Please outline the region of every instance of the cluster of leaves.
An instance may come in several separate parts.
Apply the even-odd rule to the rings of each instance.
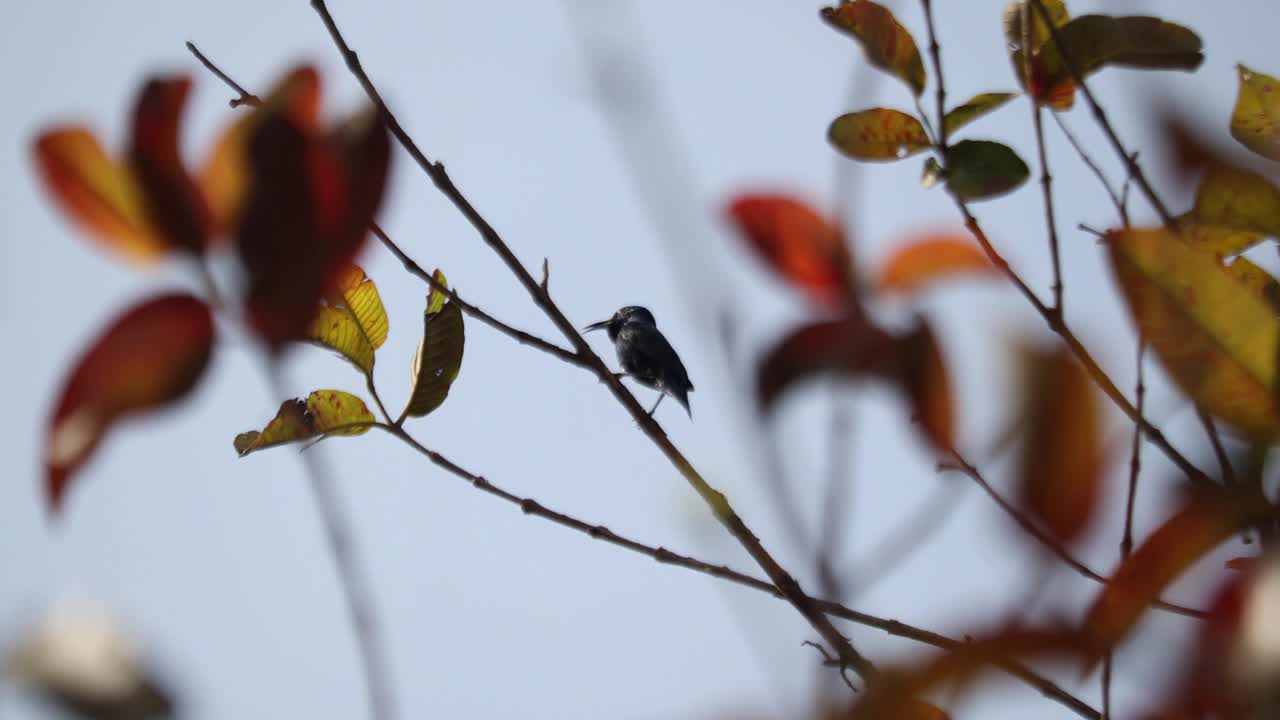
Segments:
[[[243,278],[240,301],[247,324],[274,354],[291,341],[311,341],[336,351],[363,373],[372,390],[375,351],[387,338],[388,318],[374,283],[352,261],[362,246],[383,195],[390,156],[389,136],[379,115],[366,110],[330,128],[320,125],[320,79],[311,67],[301,67],[289,73],[260,106],[240,116],[216,140],[198,172],[189,171],[178,150],[183,111],[191,83],[186,76],[157,77],[145,83],[135,103],[129,147],[121,158],[109,156],[90,129],[78,126],[54,127],[40,134],[34,144],[34,160],[50,194],[66,214],[108,250],[133,263],[152,263],[181,254],[199,267],[209,300],[182,292],[165,293],[141,302],[121,315],[87,349],[67,379],[51,419],[46,442],[46,496],[53,511],[60,507],[69,481],[117,419],[174,404],[193,390],[209,365],[215,343],[214,310],[222,307],[205,261],[225,243],[233,243]],[[464,337],[460,311],[445,295],[444,275],[436,274],[437,286],[428,299],[424,340],[414,364],[414,391],[400,418],[425,415],[441,404],[460,367]],[[376,421],[362,400],[340,391],[320,390],[303,401],[287,401],[265,432],[241,435],[234,444],[241,454],[271,445],[333,434],[359,434]]]
[[[1105,234],[1107,257],[1141,335],[1190,399],[1260,448],[1273,445],[1279,435],[1277,360],[1280,355],[1280,282],[1240,254],[1267,238],[1280,238],[1280,189],[1264,176],[1202,152],[1203,172],[1193,208],[1164,227],[1120,227]],[[873,322],[864,296],[879,291],[910,295],[942,278],[962,273],[998,274],[983,252],[964,239],[949,236],[913,238],[892,255],[868,289],[859,283],[843,232],[797,199],[753,194],[735,200],[728,211],[747,242],[785,280],[805,294],[820,312],[836,316],[795,329],[768,354],[758,370],[758,397],[767,411],[786,387],[820,372],[890,380],[903,390],[934,448],[952,452],[952,408],[943,356],[925,319],[907,333],[892,333]],[[1253,463],[1238,485],[1203,484],[1120,565],[1078,624],[1036,631],[1012,626],[918,666],[888,672],[856,703],[852,717],[902,717],[942,711],[921,705],[920,696],[941,684],[969,680],[977,670],[1016,658],[1057,657],[1091,670],[1123,640],[1168,585],[1207,553],[1245,528],[1273,525],[1276,512],[1260,490],[1260,463]],[[1107,467],[1099,402],[1090,377],[1066,347],[1025,349],[1021,408],[1016,419],[1024,439],[1017,469],[1022,510],[1061,543],[1076,542],[1095,516]],[[1072,19],[1061,0],[1014,2],[1005,14],[1005,32],[1015,76],[1030,101],[1055,111],[1071,108],[1080,78],[1107,67],[1195,70],[1203,59],[1200,40],[1190,29],[1155,18],[1088,15]],[[843,114],[832,122],[827,137],[838,152],[860,161],[896,161],[931,149],[924,171],[926,187],[940,180],[959,203],[994,198],[1018,188],[1030,173],[1013,149],[989,139],[949,142],[949,136],[1019,95],[990,91],[939,114],[941,129],[924,117],[884,107]],[[1212,712],[1235,718],[1259,710],[1258,693],[1240,695],[1241,675],[1223,671],[1256,629],[1244,621],[1237,610],[1213,609],[1199,660],[1189,668],[1185,694],[1171,698],[1166,713]],[[869,0],[846,0],[821,12],[825,22],[859,42],[869,62],[901,80],[918,100],[930,81],[914,38],[889,10]],[[1231,136],[1261,156],[1280,161],[1280,81],[1241,65],[1238,100],[1231,121]],[[1227,577],[1223,596],[1261,586]]]

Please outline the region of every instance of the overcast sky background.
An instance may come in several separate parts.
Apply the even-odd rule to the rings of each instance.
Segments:
[[[759,353],[810,311],[743,252],[721,218],[725,201],[740,189],[782,189],[849,216],[861,263],[871,269],[909,232],[959,226],[944,192],[919,187],[920,159],[864,168],[850,197],[835,197],[838,158],[825,141],[826,126],[839,112],[882,104],[909,110],[911,97],[898,82],[860,77],[866,92],[849,108],[847,90],[862,53],[817,19],[818,4],[760,0],[478,3],[333,1],[332,13],[404,126],[449,173],[530,269],[550,258],[552,294],[575,324],[602,320],[623,304],[647,304],[685,361],[695,385],[692,422],[671,402],[658,415],[674,441],[806,587],[815,586],[812,555],[788,541],[764,487],[762,443],[745,382]],[[287,447],[237,459],[232,436],[265,423],[283,399],[268,390],[253,345],[228,327],[208,375],[189,403],[115,431],[76,480],[62,518],[47,520],[39,492],[44,424],[78,350],[121,310],[161,289],[194,285],[181,265],[135,269],[100,251],[53,209],[36,183],[29,155],[31,137],[50,123],[87,122],[118,150],[135,92],[149,72],[189,71],[196,79],[182,143],[194,164],[231,117],[227,89],[197,66],[182,45],[191,39],[243,85],[262,94],[295,62],[319,64],[330,118],[363,100],[307,2],[142,2],[13,4],[1,25],[0,211],[0,320],[7,340],[3,392],[9,407],[0,440],[0,646],[15,638],[46,602],[72,592],[115,608],[142,637],[194,718],[365,717],[364,691],[343,600],[296,451]],[[513,510],[439,470],[383,433],[328,441],[313,450],[334,468],[372,583],[402,717],[796,718],[822,693],[841,694],[804,640],[818,638],[792,608],[772,598],[626,552]],[[643,541],[759,573],[612,398],[589,376],[468,320],[464,368],[443,408],[408,427],[425,444],[504,488]],[[792,393],[769,428],[784,453],[786,475],[812,524],[817,521],[829,458],[828,418],[833,401],[855,409],[845,446],[852,494],[840,567],[853,570],[881,537],[945,485],[955,486],[955,510],[928,549],[851,602],[856,608],[947,633],[979,632],[1022,609],[1030,594],[1023,584],[1045,561],[964,478],[937,474],[892,394],[819,381]],[[1201,33],[1208,59],[1196,74],[1106,71],[1093,82],[1124,139],[1161,176],[1162,163],[1146,123],[1158,97],[1193,115],[1223,143],[1236,85],[1235,62],[1280,74],[1274,43],[1280,8],[1261,0],[1221,4],[1167,0],[1148,7]],[[895,324],[919,309],[937,322],[957,390],[961,444],[998,484],[1006,480],[986,452],[1009,412],[1009,340],[1046,333],[1023,299],[1001,284],[960,283],[879,311]],[[464,296],[508,322],[560,341],[513,277],[401,152],[380,222],[425,268],[440,267]],[[1049,124],[1071,324],[1123,388],[1133,387],[1133,338],[1094,240],[1074,227],[1114,222],[1105,194]],[[1002,0],[935,2],[951,101],[1016,87],[1001,39]],[[391,313],[391,336],[378,355],[378,387],[394,412],[406,395],[425,289],[374,244],[361,259]],[[989,235],[1030,283],[1048,296],[1048,268],[1040,193],[1034,184],[975,208]],[[1143,641],[1121,652],[1116,692],[1121,711],[1160,686],[1159,663],[1186,640],[1186,622],[1164,616],[1146,623]],[[955,718],[1071,717],[1006,678],[997,693],[946,701]],[[360,376],[326,351],[306,346],[289,355],[289,395],[330,387],[364,394]],[[1152,366],[1151,413],[1202,462],[1208,457],[1193,417]],[[963,131],[962,137],[1003,139],[1035,167],[1029,113],[1022,99]],[[1169,466],[1148,448],[1138,529],[1148,532],[1168,510]],[[1077,618],[1094,588],[1068,573],[1051,580],[1039,606]],[[859,648],[881,663],[920,655],[922,647],[861,627],[842,625]],[[1103,571],[1114,565],[1120,527],[1118,502],[1081,553]],[[1114,179],[1120,166],[1081,106],[1066,119]],[[42,717],[37,705],[0,691],[0,716]],[[1140,2],[1072,2],[1073,13],[1134,11]],[[896,2],[902,21],[925,43],[919,4]],[[1206,584],[1192,580],[1175,588],[1178,599],[1203,604]],[[1188,205],[1188,187],[1160,186],[1176,211]],[[735,330],[728,354],[718,338],[718,318],[728,315]],[[651,80],[656,94],[636,101],[634,78]],[[1127,445],[1125,426],[1112,411],[1119,455]],[[1096,681],[1072,686],[1097,707]],[[619,152],[616,129],[633,144],[630,165]],[[614,361],[603,333],[593,345]]]

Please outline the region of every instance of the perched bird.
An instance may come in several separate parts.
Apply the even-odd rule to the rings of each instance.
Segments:
[[[620,309],[610,319],[585,326],[584,332],[607,328],[609,338],[615,345],[619,361],[625,373],[643,385],[662,392],[648,414],[653,415],[665,394],[670,395],[682,405],[691,418],[691,412],[688,402],[688,392],[695,390],[686,370],[673,348],[656,326],[656,321],[648,309],[638,306],[628,306]]]

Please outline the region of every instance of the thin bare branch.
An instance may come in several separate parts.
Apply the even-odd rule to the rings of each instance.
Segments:
[[[1076,136],[1070,129],[1059,112],[1050,112],[1051,116],[1055,121],[1059,129],[1080,158],[1095,175],[1101,183],[1115,207],[1123,225],[1128,227],[1129,221],[1127,207],[1124,199],[1117,193],[1101,168],[1081,144]]]
[[[257,96],[250,93],[224,73],[203,54],[192,42],[188,41],[186,47],[209,71],[238,93],[238,97],[229,101],[230,107],[234,109],[244,105],[254,107],[262,106],[262,102]]]
[[[399,123],[362,67],[357,55],[346,42],[323,0],[312,0],[311,4],[325,26],[347,67],[379,110],[392,134],[443,194],[473,226],[486,244],[502,259],[536,304],[571,343],[578,356],[587,361],[600,379],[643,431],[684,477],[709,507],[716,517],[753,558],[798,611],[839,656],[841,660],[857,670],[864,679],[876,674],[874,665],[853,647],[803,591],[798,583],[768,552],[721,492],[710,485],[674,445],[663,430],[585,341],[575,327],[514,254],[500,235],[475,208],[455,184],[441,163],[430,161]]]
[[[1127,558],[1133,547],[1133,536],[1132,529],[1138,480],[1141,468],[1141,433],[1139,427],[1135,424],[1131,453],[1125,515],[1124,529],[1120,549],[1122,558]],[[1140,337],[1137,350],[1135,400],[1136,408],[1140,415],[1143,411],[1146,391],[1145,384],[1145,364],[1146,346],[1145,339]]]

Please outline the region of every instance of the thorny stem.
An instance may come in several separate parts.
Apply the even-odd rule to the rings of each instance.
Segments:
[[[950,449],[956,465],[942,464],[940,469],[960,471],[972,480],[1012,519],[1027,533],[1067,565],[1084,577],[1106,585],[1108,579],[1090,568],[1072,555],[1064,546],[1043,530],[996,491],[986,480],[978,469],[967,461],[957,450]],[[1206,612],[1157,599],[1152,606],[1177,614],[1202,620],[1207,618]]]
[[[323,0],[311,0],[311,5],[321,19],[348,68],[378,108],[393,135],[443,194],[475,228],[483,240],[504,262],[540,308],[573,346],[579,357],[585,360],[645,433],[708,505],[717,518],[761,567],[791,603],[831,647],[843,663],[857,671],[865,680],[875,674],[874,665],[856,650],[803,591],[798,583],[765,549],[759,540],[733,509],[725,496],[706,482],[693,466],[671,442],[659,424],[651,417],[594,352],[569,320],[514,254],[499,234],[482,216],[456,186],[441,163],[430,161],[398,122],[359,62],[358,56],[347,44]]]
[[[424,446],[402,428],[383,423],[364,424],[377,428],[394,436],[447,472],[469,483],[477,489],[520,508],[524,514],[541,518],[582,533],[590,537],[651,558],[660,563],[685,568],[762,592],[782,600],[788,600],[784,592],[771,582],[736,571],[724,565],[717,565],[658,546],[651,546],[619,534],[605,526],[591,523],[547,507],[537,500],[512,493],[486,479],[463,468],[444,456]],[[891,635],[948,650],[962,647],[964,642],[895,620],[883,618],[854,610],[834,601],[809,598],[816,608],[825,614],[879,630]],[[1041,692],[1044,696],[1067,707],[1081,717],[1097,720],[1101,717],[1098,711],[1046,678],[1015,660],[1003,660],[995,664],[1007,673]]]
[[[1140,187],[1166,227],[1172,231],[1178,231],[1177,223],[1164,204],[1157,195],[1135,159],[1125,148],[1087,84],[1076,60],[1062,41],[1061,33],[1053,23],[1041,0],[1028,0],[1040,16],[1049,32],[1050,37],[1073,80],[1084,96],[1093,116],[1104,132],[1113,148],[1126,164],[1128,173]]]

